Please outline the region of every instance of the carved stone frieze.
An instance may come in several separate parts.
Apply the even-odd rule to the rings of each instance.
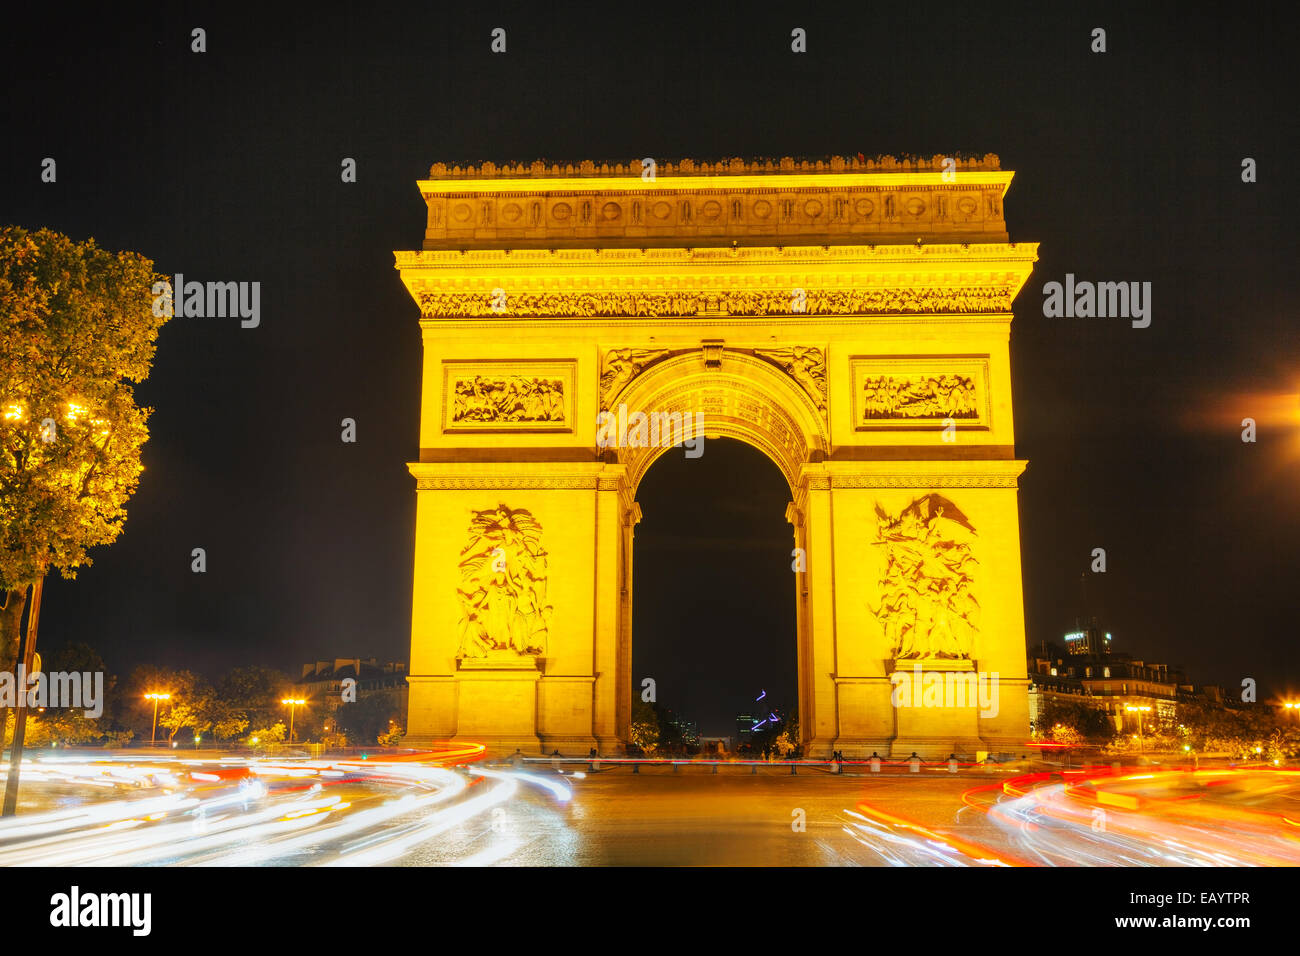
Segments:
[[[1006,237],[1000,199],[1011,179],[993,155],[975,159],[938,156],[920,160],[833,158],[826,160],[725,160],[721,162],[663,161],[652,167],[637,163],[523,164],[464,166],[434,165],[420,187],[428,207],[426,249],[509,242],[516,247],[577,244],[589,240],[654,243],[667,238],[708,242],[764,236],[823,238],[838,242],[865,235],[886,243],[910,242],[920,233],[960,236],[986,241]]]
[[[506,310],[494,308],[491,293],[421,292],[418,297],[424,318],[474,317],[508,319],[515,317],[688,317],[712,315],[749,316],[811,316],[1004,313],[1011,311],[1011,292],[1003,287],[973,287],[969,288],[903,288],[807,292],[803,310],[794,311],[789,290],[750,291],[744,290],[697,293],[692,291],[564,292],[517,293],[510,296]]]

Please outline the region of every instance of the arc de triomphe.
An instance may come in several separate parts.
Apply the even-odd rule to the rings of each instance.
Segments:
[[[419,460],[408,465],[417,487],[408,741],[470,740],[509,750],[618,753],[627,741],[632,695],[633,542],[639,481],[667,443],[637,442],[638,413],[668,426],[676,413],[702,414],[705,438],[744,440],[771,457],[789,482],[801,733],[807,754],[997,751],[1021,746],[1029,727],[1016,484],[1027,462],[1015,459],[1008,342],[1013,300],[1031,273],[1038,245],[1009,242],[1002,201],[1013,176],[991,155],[979,159],[760,161],[435,167],[418,185],[429,210],[423,250],[396,253],[397,269],[419,308],[424,352]],[[634,427],[614,444],[598,442],[598,415],[623,409]]]

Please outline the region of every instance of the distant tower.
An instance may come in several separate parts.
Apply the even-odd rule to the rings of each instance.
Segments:
[[[1072,656],[1101,656],[1110,654],[1111,634],[1101,631],[1096,616],[1089,614],[1090,609],[1088,601],[1086,578],[1086,574],[1081,574],[1080,582],[1083,619],[1076,618],[1076,630],[1064,636],[1067,653]],[[1087,620],[1087,624],[1081,624],[1080,620]]]

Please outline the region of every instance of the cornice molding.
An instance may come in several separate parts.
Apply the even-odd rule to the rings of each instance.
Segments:
[[[463,274],[467,269],[512,268],[549,270],[578,267],[600,270],[682,267],[716,268],[720,264],[748,268],[758,265],[805,264],[822,269],[829,264],[880,266],[894,262],[908,264],[926,262],[925,269],[943,266],[981,270],[1004,263],[1023,268],[1037,261],[1038,242],[930,242],[899,244],[795,244],[782,245],[618,248],[591,247],[558,249],[514,248],[398,251],[393,254],[398,271],[442,269]]]
[[[805,157],[749,158],[734,157],[712,161],[698,161],[691,158],[655,160],[656,175],[670,176],[679,175],[727,176],[743,175],[820,174],[846,172],[859,172],[988,171],[1001,171],[1000,160],[997,154],[988,153],[981,157],[937,154],[930,157],[879,155],[868,158],[860,154],[853,156],[832,156],[814,159]],[[499,164],[492,162],[458,164],[434,163],[429,172],[430,179],[573,178],[641,177],[644,165],[640,158],[621,162],[599,162],[589,159],[561,164],[538,159],[526,164],[518,161]]]
[[[595,477],[541,476],[516,476],[506,477],[486,475],[482,476],[432,477],[416,478],[416,491],[435,490],[471,490],[545,489],[592,490],[603,489],[607,480]]]
[[[815,486],[823,490],[879,488],[920,489],[956,487],[971,488],[1018,488],[1018,475],[995,475],[915,474],[904,475],[835,476],[809,480],[826,483]]]
[[[817,329],[830,327],[870,325],[1010,325],[1014,317],[1011,311],[999,313],[955,314],[951,313],[847,316],[813,316],[786,315],[782,318],[786,329],[799,329],[799,336],[814,334]],[[580,318],[548,317],[544,319],[547,329],[617,328],[623,332],[632,332],[643,329],[707,329],[770,328],[772,316],[711,318],[702,316],[678,318],[662,317]],[[537,320],[531,317],[502,315],[477,318],[443,318],[421,317],[420,327],[430,334],[451,330],[482,330],[488,321],[501,328],[528,329],[537,327]]]
[[[560,462],[528,462],[471,463],[470,462],[409,462],[406,467],[415,479],[417,490],[488,490],[543,489],[607,491],[616,489],[625,481],[626,469],[619,464]]]
[[[990,461],[894,461],[811,463],[801,470],[800,480],[810,490],[826,491],[875,488],[922,490],[934,488],[1017,488],[1020,476],[1029,463],[1024,460],[1013,459]]]

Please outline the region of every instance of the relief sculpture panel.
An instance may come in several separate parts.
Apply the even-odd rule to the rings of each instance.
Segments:
[[[513,510],[501,503],[495,508],[474,512],[469,529],[469,541],[461,552],[459,567],[461,584],[457,591],[462,609],[458,658],[479,658],[491,656],[545,656],[552,609],[547,597],[548,581],[547,554],[540,542],[542,526],[527,509]]]
[[[568,431],[572,429],[573,363],[448,363],[444,366],[444,431]]]
[[[955,357],[935,356],[922,358],[861,358],[852,360],[853,426],[856,430],[888,428],[940,428],[949,420],[960,427],[989,429],[988,359],[984,357]]]
[[[929,494],[912,501],[897,517],[892,517],[876,504],[877,538],[871,543],[884,553],[884,566],[879,582],[880,606],[870,609],[880,624],[894,660],[970,660],[974,639],[978,631],[980,606],[973,589],[977,561],[971,551],[976,530],[953,502],[937,494]]]

